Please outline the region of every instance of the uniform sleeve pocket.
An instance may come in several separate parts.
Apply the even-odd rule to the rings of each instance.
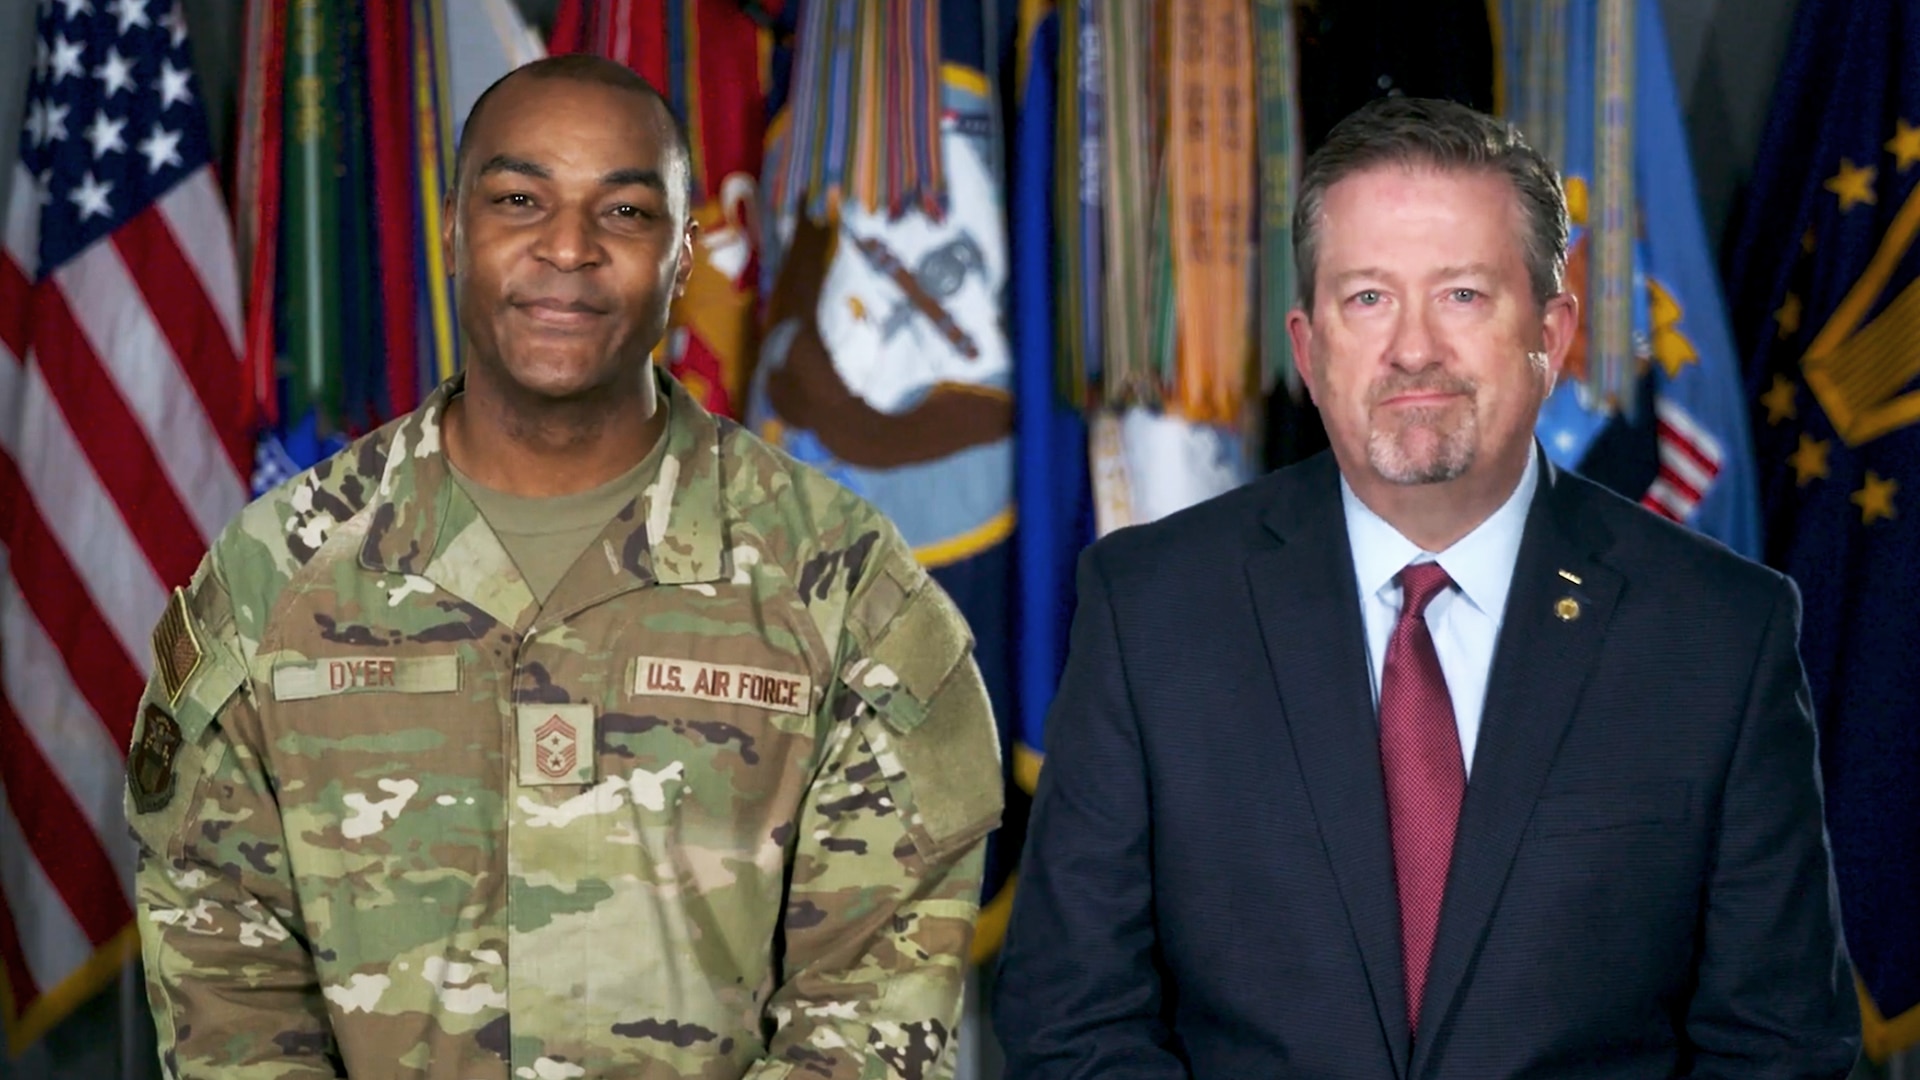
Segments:
[[[842,679],[882,722],[869,736],[923,858],[941,859],[963,849],[998,825],[1004,802],[999,739],[992,708],[971,653],[973,638],[962,616],[939,586],[927,579],[876,638],[868,653],[847,666]]]
[[[974,640],[962,616],[938,585],[926,579],[876,637],[870,649],[849,664],[842,677],[848,687],[877,711],[897,733],[909,733],[925,721],[927,707],[970,654]]]
[[[983,684],[969,663],[966,671],[951,677],[923,711],[919,725],[907,732],[889,735],[902,771],[911,784],[911,815],[917,822],[916,842],[928,857],[943,857],[964,848],[998,826],[1004,802],[998,735]]]

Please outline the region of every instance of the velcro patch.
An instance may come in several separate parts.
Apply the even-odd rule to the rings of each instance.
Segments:
[[[176,706],[187,683],[200,667],[204,653],[193,627],[184,591],[176,587],[171,593],[162,616],[152,635],[155,665],[170,706]]]
[[[929,580],[885,628],[872,650],[872,657],[892,670],[909,693],[922,704],[931,701],[962,659],[970,652],[973,642],[967,624],[938,585]]]
[[[175,758],[183,743],[182,731],[173,717],[156,702],[146,706],[128,761],[129,792],[136,809],[143,814],[150,814],[164,808],[171,801],[175,786]]]
[[[667,696],[755,706],[782,712],[805,715],[813,710],[813,684],[810,676],[745,666],[717,664],[687,659],[641,656],[632,661],[632,694],[636,696]]]
[[[910,784],[914,816],[930,844],[926,854],[935,858],[962,849],[998,826],[1005,806],[997,728],[983,683],[976,674],[966,673],[950,678],[925,709],[924,723],[892,737],[893,751]]]
[[[856,659],[842,673],[843,682],[877,711],[897,732],[911,731],[925,720],[927,707],[970,654],[974,642],[969,627],[948,595],[929,578],[908,598],[878,634],[866,656]]]
[[[452,692],[459,688],[458,658],[450,655],[423,657],[379,657],[325,658],[312,661],[275,664],[272,673],[273,691],[276,701],[297,701],[344,694],[375,692],[420,693]]]
[[[516,707],[516,723],[519,752],[518,783],[523,786],[592,785],[597,773],[595,709],[587,704],[521,704]]]

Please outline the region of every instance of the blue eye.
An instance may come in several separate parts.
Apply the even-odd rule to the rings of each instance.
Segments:
[[[1363,290],[1355,295],[1354,300],[1365,306],[1373,306],[1383,299],[1381,293],[1376,290]]]
[[[1454,299],[1462,303],[1470,303],[1479,298],[1481,294],[1477,290],[1469,288],[1458,288],[1451,291]]]

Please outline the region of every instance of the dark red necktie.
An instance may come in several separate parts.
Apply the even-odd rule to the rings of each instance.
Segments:
[[[1424,615],[1428,603],[1452,582],[1438,563],[1409,564],[1398,576],[1403,596],[1399,619],[1390,638],[1382,674],[1379,710],[1381,753],[1401,914],[1402,945],[1409,1028],[1417,1030],[1428,966],[1432,954],[1465,783],[1462,755],[1452,703]]]

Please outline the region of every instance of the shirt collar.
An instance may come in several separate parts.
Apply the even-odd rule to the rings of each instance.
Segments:
[[[1503,612],[1529,509],[1538,481],[1538,452],[1530,452],[1521,478],[1511,496],[1474,530],[1441,553],[1425,552],[1364,504],[1342,475],[1340,490],[1361,598],[1379,594],[1406,565],[1418,561],[1438,561],[1470,603],[1497,621]]]

